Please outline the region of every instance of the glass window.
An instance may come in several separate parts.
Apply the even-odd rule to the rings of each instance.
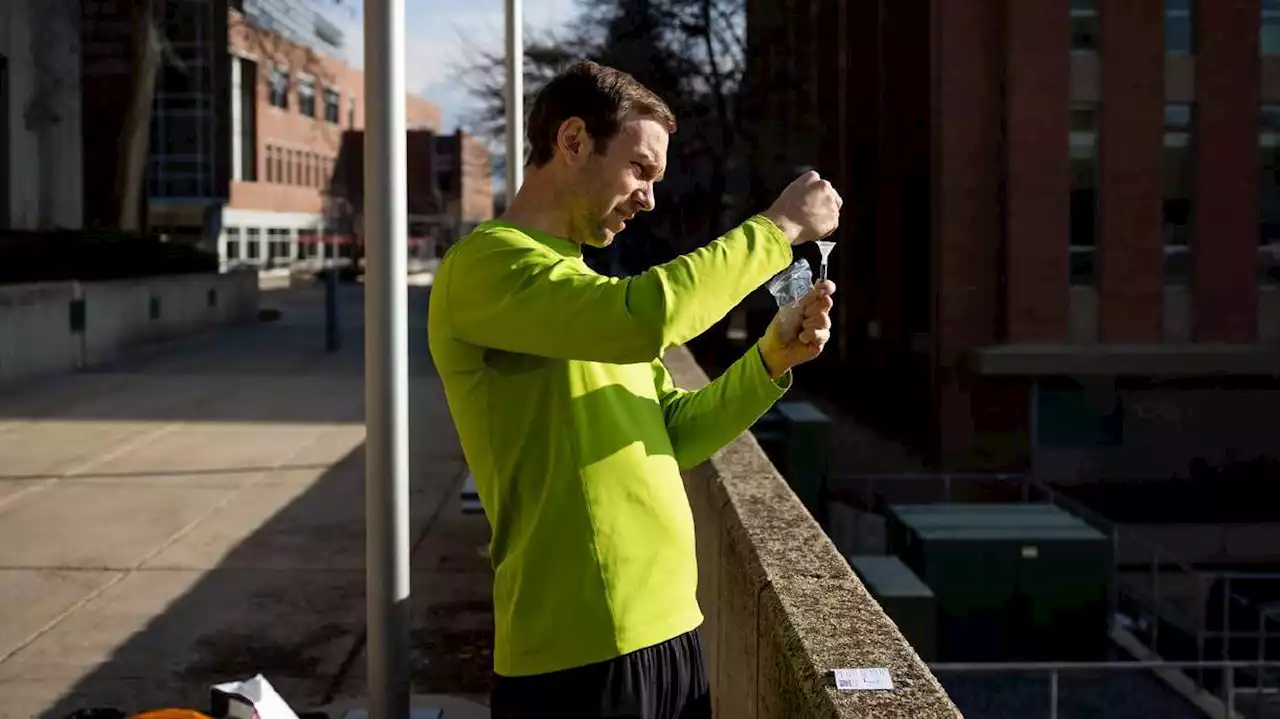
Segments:
[[[240,76],[241,80],[240,97],[240,175],[238,179],[248,182],[258,181],[256,131],[257,87],[257,63],[241,58],[232,58],[241,65]]]
[[[1280,285],[1280,105],[1266,105],[1261,108],[1259,135],[1259,279],[1263,285]]]
[[[237,227],[227,227],[225,230],[225,259],[230,260],[238,260],[240,257],[240,229]]]
[[[299,110],[300,114],[310,117],[315,117],[316,111],[315,80],[311,78],[300,78],[298,85],[298,96]]]
[[[1075,51],[1098,51],[1099,23],[1097,4],[1097,0],[1071,0],[1070,5],[1071,33],[1071,49]]]
[[[340,93],[334,88],[326,88],[324,95],[324,119],[328,122],[335,124],[339,124],[340,100]]]
[[[272,106],[284,109],[288,109],[288,87],[289,81],[288,74],[283,68],[273,65],[269,71],[269,101]]]
[[[1192,54],[1194,50],[1194,30],[1192,14],[1192,0],[1165,0],[1165,25],[1164,40],[1166,53],[1175,54]]]
[[[249,228],[247,231],[246,246],[246,255],[249,260],[259,260],[261,256],[260,241],[261,243],[260,230],[257,228]]]
[[[1164,279],[1167,285],[1188,285],[1190,278],[1190,239],[1193,192],[1192,147],[1193,107],[1189,104],[1166,104],[1165,109],[1162,164],[1163,242],[1165,256]]]
[[[1098,186],[1097,140],[1098,134],[1098,109],[1096,104],[1074,105],[1070,111],[1069,148],[1071,170],[1070,187],[1070,249],[1071,285],[1092,285],[1095,281],[1094,265],[1097,226]]]
[[[1261,54],[1270,55],[1280,54],[1280,0],[1262,0],[1262,11],[1260,45]]]

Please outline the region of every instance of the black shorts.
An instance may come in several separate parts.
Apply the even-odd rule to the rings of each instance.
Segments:
[[[709,686],[699,633],[695,630],[662,643],[600,663],[546,674],[516,677],[496,676],[491,696],[491,718],[499,719],[710,719],[712,715]]]

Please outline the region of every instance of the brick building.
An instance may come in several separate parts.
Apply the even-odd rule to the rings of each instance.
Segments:
[[[423,259],[441,256],[448,244],[464,235],[481,222],[494,217],[494,208],[491,154],[478,139],[462,131],[449,136],[441,136],[428,129],[409,130],[406,140],[407,163],[410,171],[407,181],[408,234],[413,256]],[[364,133],[360,130],[348,130],[344,135],[334,169],[331,187],[334,196],[341,198],[352,220],[351,229],[358,241],[362,241],[359,229],[364,207]]]
[[[307,259],[344,255],[358,233],[358,217],[351,201],[336,190],[332,179],[345,136],[364,128],[363,72],[335,59],[341,48],[342,34],[315,12],[313,3],[300,0],[206,0],[187,4],[211,16],[225,13],[224,30],[207,18],[168,18],[171,36],[188,30],[198,41],[175,47],[213,56],[214,71],[190,73],[167,68],[158,82],[149,186],[149,223],[154,230],[191,238],[217,248],[225,264],[284,265]],[[424,98],[406,96],[407,129],[440,133],[440,110]],[[202,90],[213,100],[186,107],[193,90]],[[431,172],[420,164],[410,166],[410,173]]]
[[[790,176],[795,165],[814,165],[843,189],[847,208],[833,261],[838,267],[837,351],[827,358],[862,417],[917,448],[941,468],[1031,470],[1051,480],[1185,476],[1195,459],[1214,465],[1280,454],[1280,339],[1280,6],[1273,0],[895,0],[891,3],[846,3],[833,0],[748,0],[749,104],[757,205]]]

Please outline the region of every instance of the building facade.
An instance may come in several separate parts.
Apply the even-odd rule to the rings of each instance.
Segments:
[[[1266,420],[1280,410],[1280,4],[1273,0],[1036,0],[896,0],[892,3],[843,3],[832,0],[749,1],[748,27],[754,147],[760,193],[774,189],[795,165],[811,164],[836,181],[847,199],[838,260],[837,350],[827,365],[849,381],[850,400],[864,417],[919,449],[941,468],[1027,470],[1054,481],[1185,476],[1197,462],[1214,466],[1280,455],[1280,424]]]
[[[304,2],[250,0],[230,6],[213,0],[192,3],[226,15],[225,32],[202,18],[183,24],[200,38],[201,51],[225,58],[225,71],[207,85],[227,101],[213,104],[208,122],[191,121],[204,107],[168,111],[170,99],[178,101],[195,95],[189,74],[183,74],[181,90],[172,91],[163,77],[157,89],[149,199],[149,218],[152,229],[194,239],[216,247],[226,267],[245,264],[269,267],[350,254],[354,234],[350,203],[333,191],[334,168],[346,133],[361,129],[364,122],[363,73],[334,58],[342,45],[341,33]],[[407,124],[410,129],[439,131],[440,110],[423,98],[406,97]],[[220,106],[226,108],[225,122],[214,118]],[[225,168],[225,182],[215,168]]]
[[[488,149],[474,137],[462,131],[445,137],[427,129],[410,129],[405,139],[406,160],[409,171],[406,184],[407,224],[410,260],[430,260],[441,256],[450,243],[466,234],[477,224],[494,216],[492,160]],[[363,243],[361,228],[365,204],[364,163],[365,132],[354,129],[345,133],[332,180],[333,195],[339,197],[353,221],[352,230],[357,242]]]

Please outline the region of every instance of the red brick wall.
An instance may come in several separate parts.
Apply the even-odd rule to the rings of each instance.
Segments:
[[[279,151],[294,153],[294,157],[330,173],[337,158],[343,131],[363,128],[365,118],[363,73],[337,60],[250,25],[232,10],[229,22],[229,41],[232,51],[253,58],[258,64],[256,116],[257,165],[255,182],[232,182],[229,208],[295,212],[319,213],[323,205],[322,192],[328,181],[328,173],[308,183],[295,172],[293,180],[269,177],[267,163]],[[440,109],[422,98],[411,96],[406,98],[407,125],[411,128],[439,130]],[[287,67],[291,71],[288,108],[277,108],[269,103],[269,71],[273,63]],[[308,117],[299,113],[297,86],[299,72],[314,77],[316,82],[316,118]],[[338,124],[324,121],[324,89],[328,85],[340,92]],[[354,126],[349,122],[349,98],[355,98]]]
[[[1195,7],[1197,24],[1196,99],[1193,138],[1195,156],[1193,258],[1193,335],[1196,341],[1254,342],[1257,331],[1257,255],[1258,237],[1257,162],[1260,0],[1200,0]]]
[[[935,393],[938,422],[937,454],[945,464],[970,451],[977,434],[970,393],[972,383],[964,377],[963,358],[969,347],[995,341],[998,331],[996,320],[1000,297],[998,269],[1002,229],[1000,191],[1001,86],[1004,69],[1001,52],[1002,7],[996,2],[956,2],[952,0],[933,0],[930,25],[933,30],[932,83],[934,94],[932,121],[932,222],[936,306],[932,326],[935,333]]]
[[[1005,26],[1006,130],[1006,301],[1005,315],[1008,342],[1065,341],[1068,333],[1069,305],[1069,159],[1068,154],[1069,0],[1036,0],[1032,2],[1008,1]]]
[[[461,158],[461,219],[465,222],[478,222],[491,219],[494,215],[492,160],[491,155],[481,141],[470,135],[460,132]]]
[[[1163,260],[1161,183],[1164,89],[1163,0],[1130,0],[1129,2],[1099,2],[1102,64],[1099,151],[1100,188],[1097,256],[1100,339],[1104,342],[1160,342],[1162,337]]]

